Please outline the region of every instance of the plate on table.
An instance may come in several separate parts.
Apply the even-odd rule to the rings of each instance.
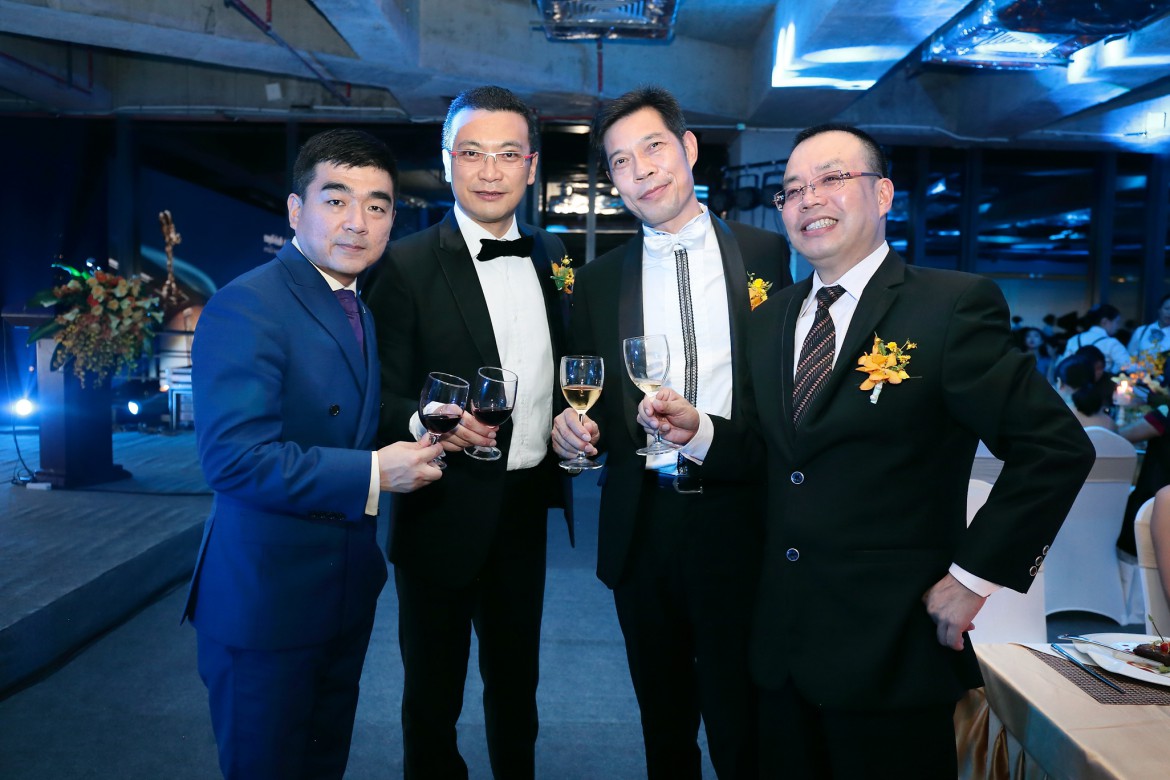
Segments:
[[[1104,648],[1072,640],[1074,646],[1077,650],[1091,658],[1093,662],[1103,669],[1137,680],[1170,687],[1170,673],[1163,674],[1158,672],[1156,667],[1145,665],[1136,661],[1127,661],[1109,654]],[[1085,634],[1086,638],[1107,644],[1122,651],[1131,652],[1136,645],[1161,641],[1158,636],[1120,633]]]

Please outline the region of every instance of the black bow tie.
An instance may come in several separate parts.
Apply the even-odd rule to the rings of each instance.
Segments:
[[[534,245],[534,238],[530,235],[511,240],[498,240],[486,239],[481,242],[481,248],[476,258],[479,261],[486,261],[501,257],[531,257]]]

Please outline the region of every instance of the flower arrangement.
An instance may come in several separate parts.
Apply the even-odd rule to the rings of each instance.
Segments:
[[[758,306],[767,300],[767,294],[773,284],[761,278],[756,277],[754,273],[748,272],[748,292],[750,305],[750,309],[753,310]]]
[[[867,373],[867,378],[859,385],[862,391],[872,390],[870,402],[876,404],[885,383],[898,384],[910,378],[906,370],[911,357],[905,353],[918,345],[907,340],[900,346],[894,341],[885,342],[876,334],[871,352],[862,356],[858,360],[859,365],[856,370]]]
[[[563,292],[567,295],[572,295],[575,278],[574,271],[571,266],[573,260],[566,254],[559,263],[552,263],[552,268],[553,272],[552,277],[557,290]]]
[[[104,271],[82,272],[68,266],[53,264],[71,277],[65,284],[42,291],[33,297],[29,304],[56,308],[56,316],[49,322],[33,330],[28,339],[30,344],[41,338],[53,337],[58,343],[51,366],[56,370],[71,360],[74,373],[84,386],[90,377],[98,387],[113,374],[129,369],[143,356],[152,353],[154,336],[163,316],[158,297],[143,296],[141,279],[126,279]]]

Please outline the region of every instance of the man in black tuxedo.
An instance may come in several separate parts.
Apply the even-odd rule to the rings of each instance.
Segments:
[[[987,596],[1000,586],[1027,591],[1094,460],[1093,448],[1066,406],[1012,343],[1006,303],[996,284],[980,276],[908,266],[885,242],[885,223],[894,195],[884,156],[872,137],[852,127],[831,125],[803,130],[789,159],[779,204],[791,243],[816,269],[812,277],[768,300],[752,318],[749,333],[750,407],[744,427],[712,417],[713,440],[700,424],[702,416],[670,390],[641,406],[639,419],[702,460],[704,473],[739,474],[753,461],[767,464],[766,540],[751,643],[751,670],[760,692],[761,777],[955,777],[954,705],[968,688],[982,685],[975,655],[965,636]],[[973,458],[980,438],[1005,465],[988,500],[967,528],[964,507]]]
[[[456,724],[461,710],[472,626],[477,633],[489,754],[496,778],[533,778],[537,721],[536,693],[545,572],[547,514],[550,506],[565,507],[572,542],[572,523],[562,474],[548,448],[556,385],[556,359],[563,353],[565,302],[553,283],[551,265],[565,254],[561,241],[543,230],[518,223],[514,213],[536,176],[538,127],[527,105],[500,87],[481,87],[462,93],[451,103],[443,129],[443,162],[457,203],[439,224],[391,244],[383,268],[367,299],[380,333],[384,403],[379,432],[384,441],[424,435],[418,419],[419,392],[429,371],[448,372],[475,384],[479,367],[504,367],[519,376],[516,405],[509,421],[489,427],[465,412],[458,428],[444,442],[447,466],[441,489],[395,503],[389,548],[399,602],[399,638],[405,673],[402,713],[406,778],[421,780],[468,777],[456,743]],[[458,451],[467,446],[497,444],[505,454],[497,461],[478,461]]]
[[[755,777],[754,697],[746,670],[748,635],[762,532],[752,490],[714,480],[694,469],[680,472],[677,455],[642,457],[634,452],[648,442],[635,417],[642,394],[627,378],[621,341],[634,336],[665,333],[671,350],[669,385],[691,393],[700,407],[723,417],[738,417],[745,360],[743,337],[750,317],[749,284],[753,277],[778,289],[790,283],[787,243],[777,234],[718,219],[697,202],[692,172],[699,149],[676,100],[662,88],[648,87],[628,93],[603,108],[594,120],[593,142],[627,208],[644,223],[637,237],[586,266],[576,277],[571,332],[573,352],[603,356],[607,373],[600,401],[582,426],[572,409],[557,417],[552,441],[560,455],[607,450],[600,514],[598,576],[613,591],[641,716],[650,778],[685,780],[702,777],[697,732],[701,715],[705,723],[712,762],[720,778]]]

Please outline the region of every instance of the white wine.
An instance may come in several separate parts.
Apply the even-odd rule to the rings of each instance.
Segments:
[[[572,408],[579,413],[585,413],[592,407],[599,397],[602,390],[601,386],[576,384],[563,386],[562,391],[567,401]]]
[[[662,387],[662,381],[648,378],[641,378],[632,380],[639,389],[647,395],[651,395],[657,392]]]

